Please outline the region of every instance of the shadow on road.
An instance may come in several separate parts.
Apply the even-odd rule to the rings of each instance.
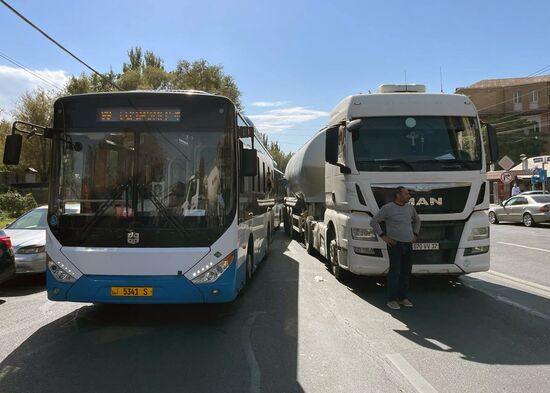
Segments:
[[[465,286],[460,280],[440,277],[412,277],[410,295],[415,305],[415,308],[392,311],[387,308],[385,278],[375,279],[356,278],[350,281],[349,288],[354,294],[391,315],[408,327],[396,332],[414,343],[433,350],[459,353],[464,359],[476,362],[491,364],[523,365],[550,364],[550,336],[548,332],[548,321],[532,315],[511,305],[498,301],[487,295]],[[521,296],[529,301],[549,303],[547,299],[491,283],[493,291],[505,291],[513,296]]]
[[[176,392],[302,392],[297,380],[297,330],[298,264],[289,257],[273,255],[261,264],[245,293],[232,304],[216,305],[135,305],[85,306],[43,327],[26,340],[0,364],[0,383],[3,392]],[[274,248],[285,249],[289,242],[279,234],[274,237]]]
[[[46,290],[46,282],[44,274],[26,274],[24,275],[17,275],[13,278],[1,284],[0,285],[0,297],[5,297],[3,298],[22,296],[32,294]]]

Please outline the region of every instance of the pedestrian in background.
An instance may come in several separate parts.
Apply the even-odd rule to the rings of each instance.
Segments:
[[[514,183],[514,184],[511,191],[511,196],[515,196],[522,192],[520,188],[517,184],[518,183]]]
[[[390,262],[390,266],[387,278],[388,299],[387,306],[394,310],[400,309],[400,306],[409,307],[414,306],[407,296],[412,268],[412,243],[416,242],[417,237],[420,230],[421,221],[413,205],[408,203],[411,197],[407,188],[400,186],[394,191],[394,200],[383,206],[371,220],[371,226],[377,235],[387,244]],[[385,223],[386,232],[381,228],[381,222]]]

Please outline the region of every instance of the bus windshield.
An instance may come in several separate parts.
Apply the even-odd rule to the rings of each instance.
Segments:
[[[235,213],[235,153],[231,130],[216,127],[191,130],[166,128],[162,126],[147,129],[115,126],[109,129],[73,129],[63,135],[64,140],[71,140],[72,146],[79,145],[77,150],[59,139],[56,145],[59,150],[60,161],[58,177],[59,191],[56,217],[50,217],[50,224],[61,244],[69,246],[110,247],[190,247],[210,246],[226,229]]]
[[[381,117],[363,118],[359,129],[352,131],[353,149],[356,167],[360,171],[438,171],[461,170],[480,170],[482,166],[482,151],[480,134],[477,119],[473,117],[398,116],[394,117]]]

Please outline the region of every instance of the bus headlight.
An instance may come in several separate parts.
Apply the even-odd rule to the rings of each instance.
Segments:
[[[215,281],[230,267],[234,260],[234,252],[233,252],[216,264],[214,264],[211,262],[209,267],[205,267],[193,273],[193,277],[191,281],[195,284],[204,284],[211,283]]]
[[[376,241],[377,237],[372,228],[351,228],[352,237],[354,240],[367,241]]]
[[[489,238],[489,227],[488,226],[484,227],[473,228],[468,238],[468,241],[472,241],[485,239]]]
[[[56,280],[61,282],[68,283],[72,283],[76,282],[76,273],[67,266],[61,263],[57,263],[48,256],[47,261],[47,265],[49,270]]]

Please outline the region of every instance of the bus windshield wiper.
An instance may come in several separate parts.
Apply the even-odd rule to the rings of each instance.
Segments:
[[[169,215],[168,209],[160,199],[155,195],[151,191],[151,193],[148,197],[160,213],[176,228],[178,232],[185,237],[189,237],[189,233],[178,220],[177,218],[170,214]],[[146,199],[145,192],[145,187],[142,185],[138,185],[137,189],[143,199]]]
[[[88,222],[83,229],[82,239],[85,240],[90,231],[95,225],[99,219],[104,215],[107,210],[114,202],[120,198],[123,193],[129,189],[130,185],[130,181],[124,184],[123,184],[116,187],[111,195],[111,197],[102,204],[95,213],[93,217]],[[128,209],[126,202],[126,209]]]

